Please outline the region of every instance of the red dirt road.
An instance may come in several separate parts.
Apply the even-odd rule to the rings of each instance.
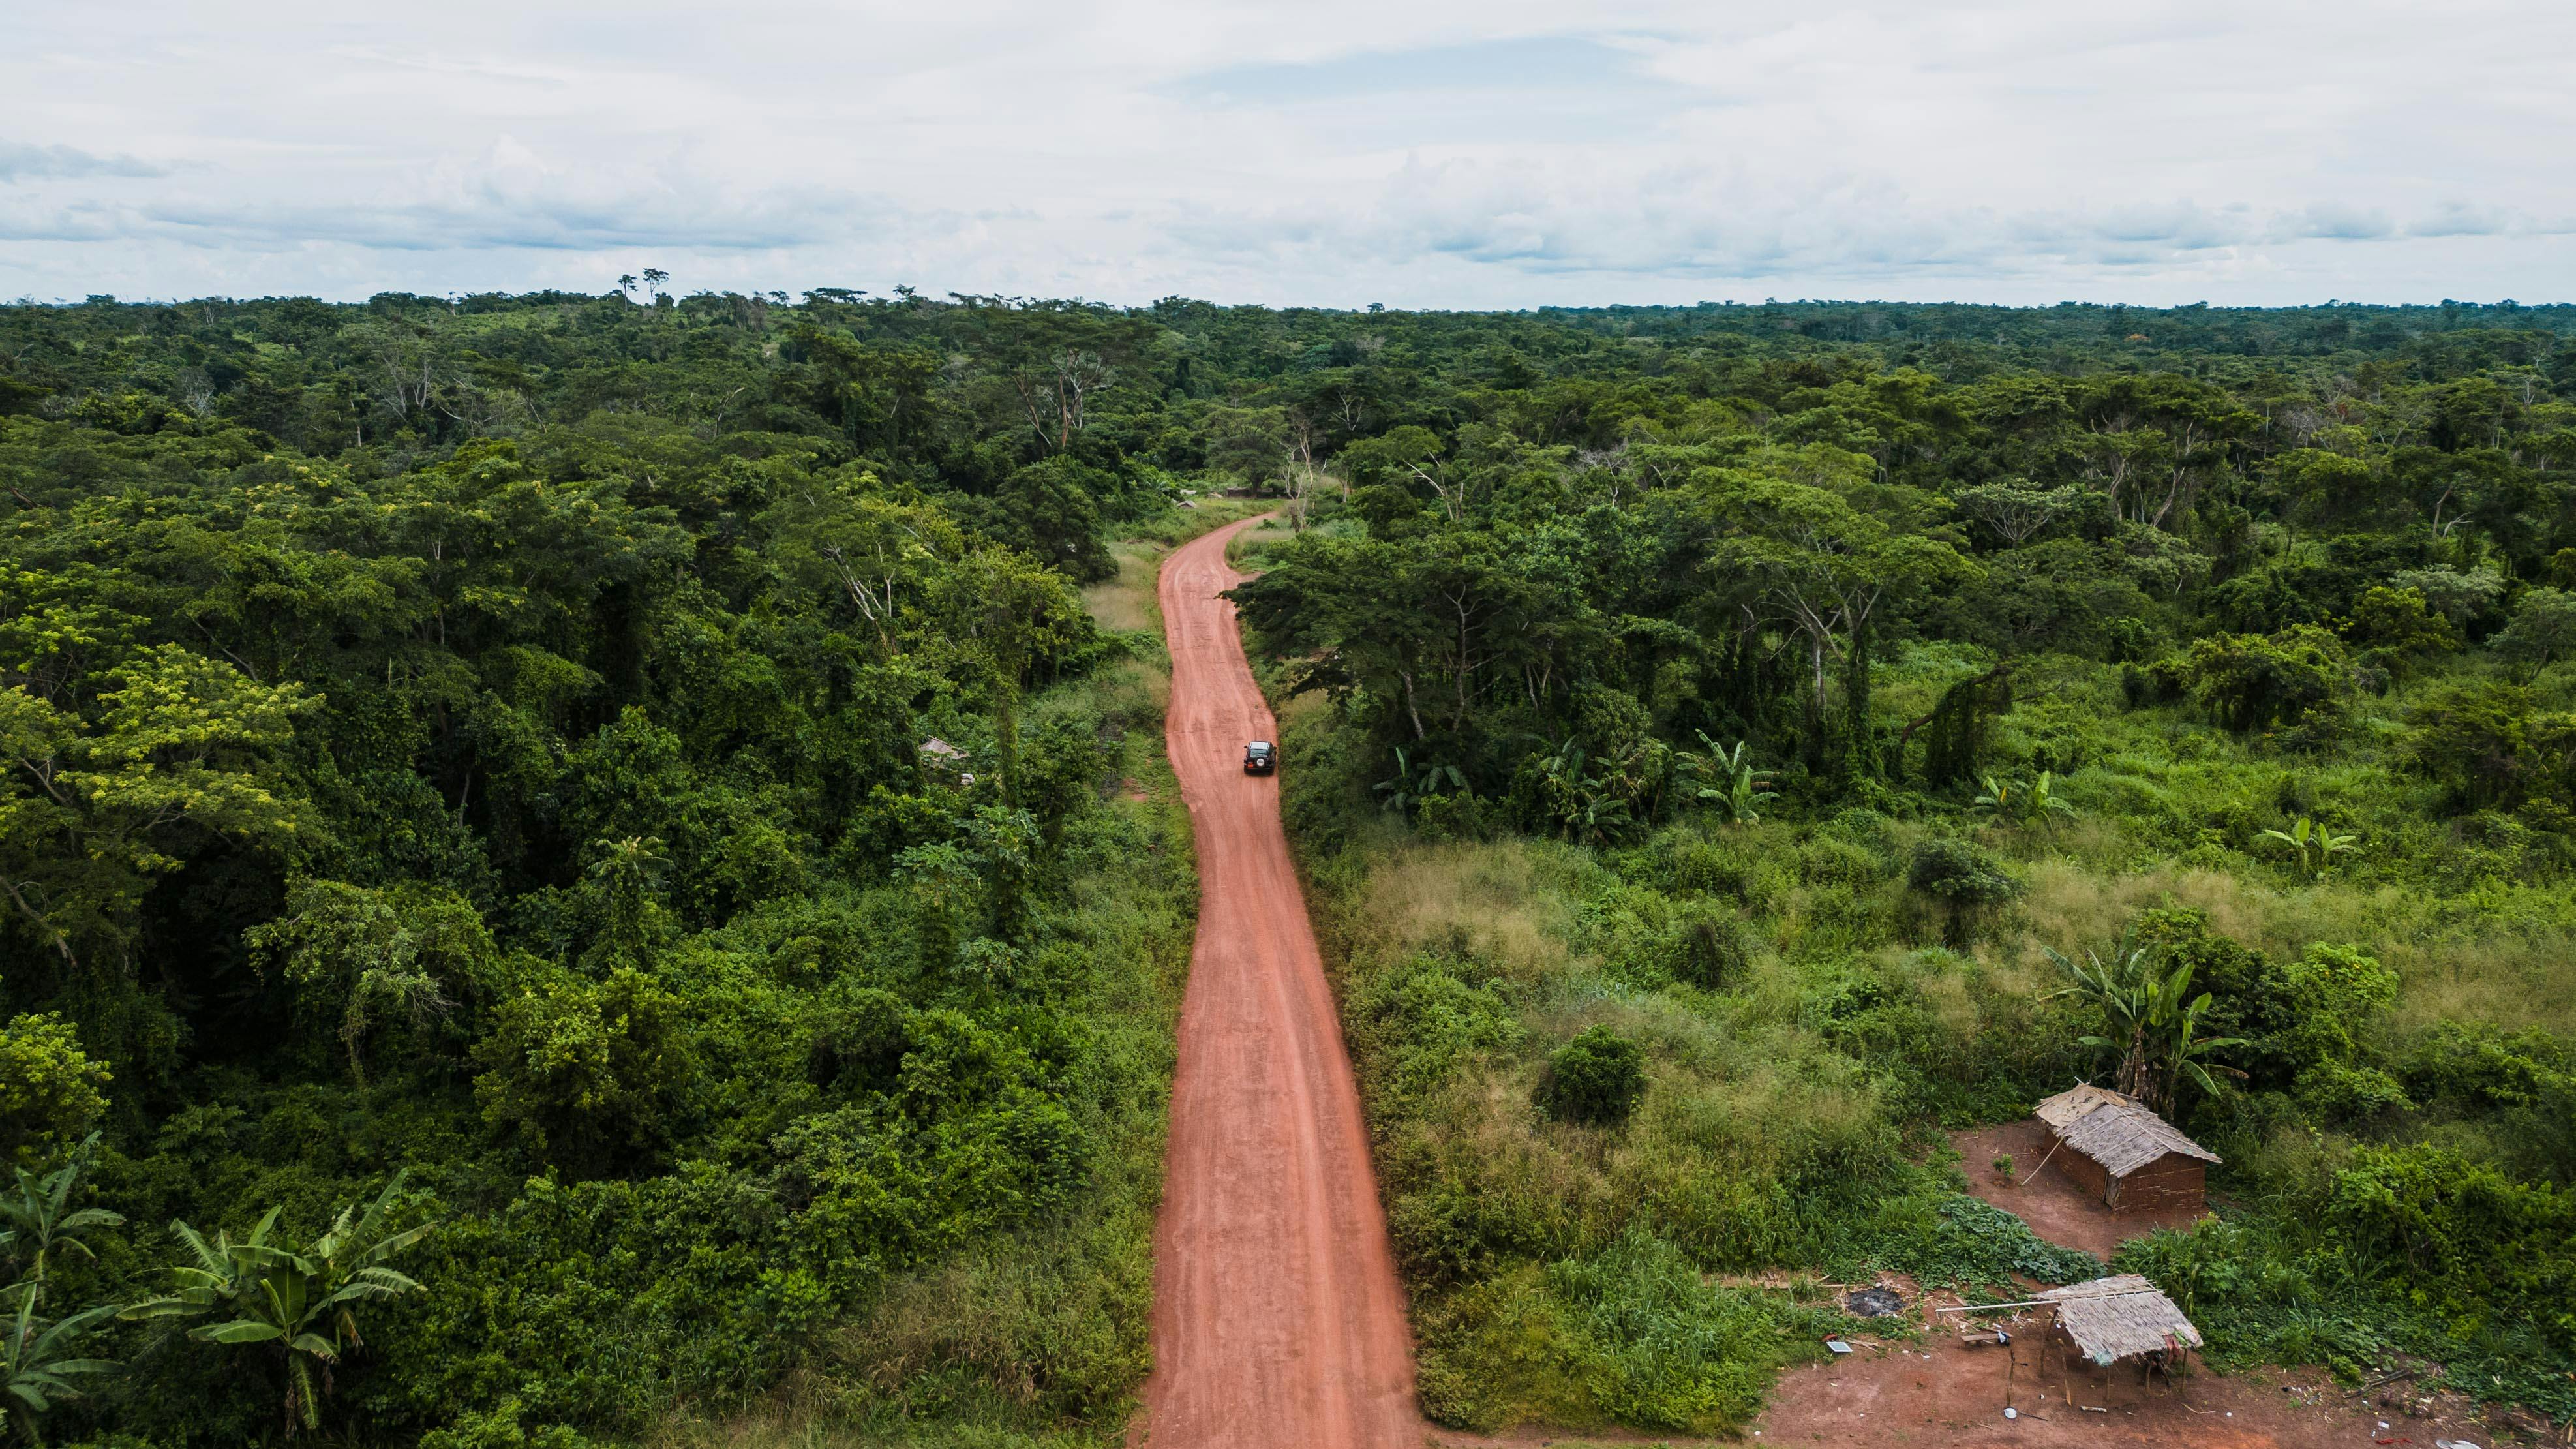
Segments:
[[[1427,1429],[1414,1405],[1409,1332],[1352,1073],[1280,820],[1277,780],[1241,773],[1244,741],[1275,738],[1275,723],[1243,657],[1232,604],[1216,596],[1240,581],[1224,552],[1246,520],[1178,549],[1162,567],[1158,592],[1174,671],[1166,743],[1193,822],[1201,883],[1200,919],[1179,1028],[1165,1192],[1157,1234],[1153,1354],[1140,1440],[1155,1449],[1415,1449]]]

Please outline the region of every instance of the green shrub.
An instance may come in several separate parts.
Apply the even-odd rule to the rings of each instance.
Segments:
[[[2013,898],[2022,887],[1995,855],[1970,842],[1946,836],[1918,843],[1910,857],[1907,874],[1909,888],[1940,903],[1945,915],[1945,938],[1952,945],[1965,944],[1972,923],[1980,913]]]
[[[1801,847],[1798,854],[1799,879],[1810,884],[1835,884],[1854,887],[1872,885],[1884,878],[1886,868],[1877,854],[1863,845],[1838,837],[1820,836]]]
[[[1674,974],[1678,979],[1707,990],[1723,989],[1741,980],[1751,956],[1745,928],[1732,912],[1704,907],[1683,911],[1678,924]]]
[[[2186,651],[2158,665],[2230,729],[2242,734],[2271,728],[2330,706],[2350,685],[2351,662],[2340,640],[2314,624],[2296,624],[2268,636],[2222,634],[2195,641]]]
[[[696,1066],[679,999],[637,971],[621,967],[603,982],[591,982],[560,970],[548,973],[499,1008],[493,1031],[476,1049],[476,1060],[486,1069],[475,1085],[485,1116],[539,1163],[553,1163],[584,1175],[626,1171],[650,1161],[685,1125],[681,1120]]]
[[[1542,1111],[1559,1120],[1597,1125],[1615,1125],[1626,1120],[1643,1097],[1646,1085],[1642,1052],[1637,1044],[1596,1023],[1550,1054],[1535,1099]]]

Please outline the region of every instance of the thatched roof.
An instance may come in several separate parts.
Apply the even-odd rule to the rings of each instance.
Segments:
[[[2144,1277],[2132,1274],[2112,1276],[2037,1293],[2038,1300],[2056,1302],[2058,1321],[2082,1351],[2099,1364],[2175,1347],[2200,1347],[2202,1337],[2174,1303]]]
[[[2036,1106],[2035,1113],[2052,1128],[2062,1131],[2100,1106],[2107,1105],[2137,1106],[2136,1100],[2121,1093],[2089,1084],[2080,1083],[2070,1089],[2043,1100]]]
[[[2173,1153],[2216,1164],[2220,1158],[2123,1094],[2081,1085],[2040,1103],[2037,1111],[2069,1148],[2101,1164],[2113,1176],[2124,1176]]]

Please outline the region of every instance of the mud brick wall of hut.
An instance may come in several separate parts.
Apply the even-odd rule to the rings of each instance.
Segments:
[[[2104,1199],[2115,1211],[2130,1212],[2201,1209],[2205,1199],[2205,1166],[2201,1161],[2178,1153],[2170,1153],[2112,1182]]]
[[[2054,1144],[2050,1157],[2050,1164],[2061,1168],[2069,1180],[2077,1184],[2089,1197],[2107,1201],[2109,1194],[2108,1174],[2103,1165],[2065,1145],[2061,1136]]]

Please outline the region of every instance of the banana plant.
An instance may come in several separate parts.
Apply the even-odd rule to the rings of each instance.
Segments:
[[[273,1209],[238,1243],[221,1231],[211,1243],[184,1222],[173,1221],[172,1230],[195,1260],[172,1268],[178,1291],[131,1306],[122,1315],[130,1319],[177,1319],[227,1312],[233,1317],[190,1330],[190,1337],[218,1344],[275,1344],[288,1369],[284,1408],[287,1432],[319,1428],[321,1399],[331,1391],[331,1372],[348,1350],[363,1346],[354,1312],[359,1303],[422,1291],[421,1284],[388,1266],[390,1260],[429,1236],[434,1223],[387,1235],[382,1224],[403,1184],[400,1172],[367,1209],[345,1208],[328,1231],[300,1250],[271,1240],[283,1209]]]
[[[1748,759],[1748,741],[1740,740],[1730,749],[1721,746],[1704,732],[1695,731],[1708,753],[1686,753],[1683,757],[1684,768],[1705,782],[1696,791],[1695,799],[1714,805],[1725,814],[1729,823],[1746,824],[1759,822],[1761,804],[1777,797],[1769,788],[1769,775],[1756,771]]]
[[[1539,770],[1548,783],[1551,808],[1569,838],[1588,844],[1604,844],[1623,834],[1635,822],[1631,802],[1615,788],[1617,781],[1610,776],[1594,774],[1587,769],[1590,757],[1578,742],[1569,741],[1552,756],[1540,758]]]
[[[2024,795],[2024,819],[2051,827],[2060,819],[2073,819],[2076,814],[2075,807],[2053,788],[2053,772],[2042,771]]]
[[[36,1420],[58,1399],[78,1397],[72,1378],[102,1373],[117,1367],[111,1360],[77,1356],[80,1344],[98,1324],[119,1312],[115,1304],[104,1305],[52,1321],[38,1314],[39,1284],[31,1279],[8,1290],[17,1299],[5,1322],[6,1341],[0,1344],[0,1377],[5,1377],[8,1415],[32,1443],[42,1443]]]
[[[2299,868],[2314,880],[2323,880],[2335,856],[2355,852],[2358,847],[2358,834],[2336,834],[2307,814],[2295,818],[2288,830],[2267,829],[2262,832],[2264,838],[2280,841],[2293,849]]]
[[[2247,1044],[2243,1037],[2200,1038],[2199,1027],[2214,998],[2208,991],[2189,997],[2194,968],[2188,961],[2165,973],[2157,968],[2151,947],[2140,945],[2133,932],[2124,931],[2107,954],[2088,949],[2080,962],[2047,947],[2043,953],[2074,981],[2045,999],[2074,995],[2102,1010],[2110,1034],[2080,1036],[2080,1044],[2121,1053],[2114,1088],[2158,1112],[2170,1112],[2179,1082],[2186,1080],[2213,1094],[2218,1090],[2209,1068],[2240,1077],[2244,1073],[2206,1059],[2214,1050]]]
[[[2053,772],[2042,771],[2035,780],[2026,784],[2002,779],[1990,774],[1983,777],[1984,791],[1972,803],[1974,808],[1986,812],[1998,822],[2053,826],[2058,820],[2075,818],[2076,810],[2055,788]]]
[[[2201,1038],[2198,1034],[2201,1022],[2213,1003],[2212,993],[2205,991],[2185,1005],[2180,1003],[2179,989],[2172,994],[2172,1002],[2158,1018],[2162,1058],[2155,1077],[2156,1091],[2148,1102],[2153,1109],[2170,1113],[2177,1100],[2179,1084],[2186,1079],[2213,1097],[2219,1091],[2210,1069],[2240,1079],[2248,1076],[2245,1071],[2204,1059],[2210,1053],[2223,1048],[2249,1045],[2249,1039],[2238,1037]]]
[[[2021,806],[2021,798],[2013,782],[2000,780],[1991,773],[1982,777],[1983,791],[1972,803],[1972,808],[1986,812],[1999,821],[2014,819]]]
[[[123,1216],[100,1208],[71,1209],[70,1199],[99,1137],[94,1132],[75,1149],[68,1163],[39,1179],[23,1167],[16,1167],[14,1189],[0,1198],[0,1248],[27,1262],[30,1272],[23,1286],[39,1296],[47,1280],[51,1258],[57,1247],[77,1252],[83,1259],[95,1256],[83,1237],[98,1229],[122,1226]]]
[[[1402,746],[1394,750],[1398,769],[1393,776],[1374,785],[1373,791],[1383,796],[1382,807],[1390,813],[1407,814],[1425,796],[1440,793],[1444,785],[1452,792],[1464,791],[1468,786],[1463,775],[1454,765],[1426,763],[1417,772]]]
[[[2138,1096],[2147,1059],[2146,1038],[2151,1008],[2145,983],[2151,974],[2151,948],[2140,944],[2132,931],[2124,931],[2105,953],[2087,947],[2079,961],[2049,947],[2042,951],[2073,982],[2042,999],[2074,996],[2102,1010],[2110,1034],[2079,1038],[2082,1045],[2113,1048],[2122,1053],[2114,1090]]]

